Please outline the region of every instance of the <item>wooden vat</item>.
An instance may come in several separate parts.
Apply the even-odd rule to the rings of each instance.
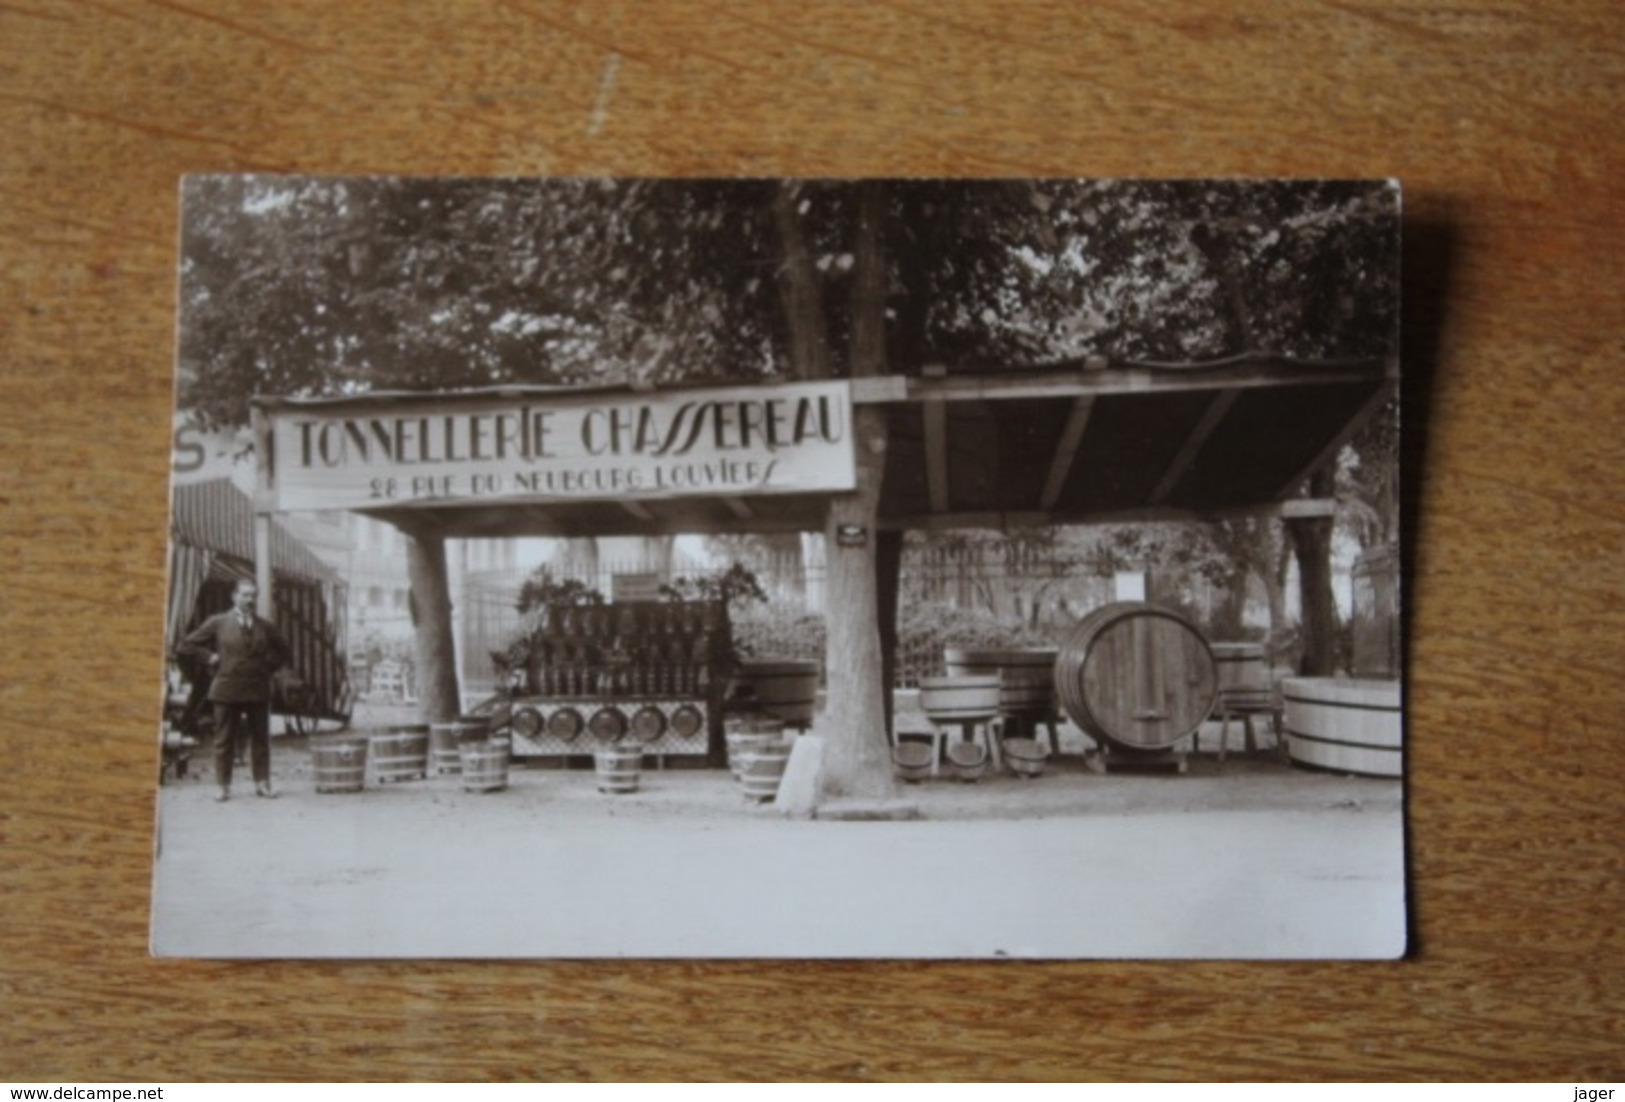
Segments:
[[[1099,608],[1077,624],[1062,645],[1055,667],[1056,696],[1074,722],[1089,735],[1127,751],[1159,751],[1169,749],[1196,731],[1212,710],[1217,695],[1217,675],[1213,655],[1200,629],[1176,612],[1143,602],[1119,602]]]
[[[1369,679],[1289,678],[1283,683],[1284,717],[1290,759],[1298,765],[1368,776],[1396,778],[1403,775],[1403,721],[1401,682]]]

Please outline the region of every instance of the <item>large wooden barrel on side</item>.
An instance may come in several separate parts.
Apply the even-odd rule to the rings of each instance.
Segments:
[[[743,691],[753,710],[781,718],[786,725],[804,730],[810,727],[815,713],[821,666],[818,661],[781,659],[777,660],[753,660],[742,663],[735,678],[737,688]]]
[[[1368,679],[1290,678],[1283,683],[1284,717],[1290,759],[1296,764],[1346,773],[1392,778],[1402,777],[1403,757],[1402,696],[1400,682]]]
[[[1055,668],[1056,697],[1073,721],[1089,735],[1122,750],[1144,752],[1167,750],[1195,732],[1211,712],[1217,694],[1218,676],[1211,648],[1198,627],[1176,612],[1143,602],[1118,602],[1095,610],[1076,625],[1062,644]]]
[[[1047,719],[1055,714],[1054,673],[1058,652],[1054,647],[987,649],[945,648],[944,657],[948,674],[963,676],[998,676],[1001,680],[1000,711],[1004,716]]]

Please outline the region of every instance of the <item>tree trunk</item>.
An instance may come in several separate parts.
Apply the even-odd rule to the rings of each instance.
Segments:
[[[786,180],[775,191],[773,214],[783,250],[783,261],[779,274],[779,288],[788,330],[792,374],[798,378],[825,378],[832,374],[820,278],[797,207],[802,201],[802,188]]]
[[[1336,674],[1338,619],[1332,581],[1331,550],[1335,517],[1299,517],[1288,521],[1298,566],[1302,617],[1303,652],[1298,672],[1304,676],[1326,677]],[[1326,469],[1310,477],[1310,497],[1330,498],[1335,487],[1332,470]]]
[[[437,536],[406,532],[407,564],[415,638],[416,676],[422,719],[429,724],[454,720],[461,710],[452,621],[452,612],[445,542]]]
[[[884,708],[884,726],[889,744],[894,730],[894,693],[897,682],[898,622],[904,537],[903,531],[890,529],[877,533],[877,565],[878,625],[882,658],[882,697]]]
[[[885,721],[884,657],[878,623],[879,597],[875,522],[887,437],[884,411],[872,405],[857,410],[854,428],[857,457],[857,491],[832,497],[825,532],[828,578],[827,608],[828,734],[824,788],[827,795],[880,797],[893,794]]]
[[[1275,664],[1279,659],[1287,619],[1285,589],[1287,575],[1292,555],[1292,543],[1283,532],[1280,539],[1273,549],[1274,560],[1263,575],[1269,611],[1268,655],[1271,664]]]
[[[884,409],[868,404],[855,410],[853,431],[856,460],[856,490],[831,498],[825,532],[828,563],[828,636],[826,664],[829,675],[829,739],[823,783],[826,795],[885,797],[894,792],[886,727],[885,657],[881,642],[877,550],[881,541],[876,525],[889,429]],[[880,232],[887,197],[882,184],[867,181],[860,190],[852,306],[851,373],[855,378],[877,375],[885,370],[885,304],[886,270]]]

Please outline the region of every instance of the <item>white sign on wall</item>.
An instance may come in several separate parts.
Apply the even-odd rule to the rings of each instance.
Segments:
[[[276,510],[376,508],[479,503],[500,501],[627,500],[852,490],[855,484],[850,388],[844,381],[642,394],[594,394],[556,397],[426,396],[366,403],[288,403],[271,408],[271,496]]]

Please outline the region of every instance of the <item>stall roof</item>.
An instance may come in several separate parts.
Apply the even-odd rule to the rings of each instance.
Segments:
[[[1398,364],[1387,359],[1304,362],[1256,355],[1191,366],[1094,362],[1060,369],[886,376],[851,381],[854,405],[880,405],[889,412],[890,438],[879,512],[880,526],[895,529],[987,527],[1229,515],[1270,510],[1294,494],[1310,473],[1330,460],[1395,391]],[[627,501],[581,500],[462,504],[371,511],[385,521],[450,537],[630,535],[695,532],[818,530],[823,528],[826,494],[781,494],[744,497],[691,497]],[[260,401],[266,408],[372,406],[424,395],[369,395],[336,399]],[[496,393],[539,400],[565,393],[556,388],[510,388],[438,395],[444,402]]]
[[[253,500],[226,477],[178,485],[173,488],[171,526],[172,538],[175,542],[203,549],[250,564],[254,563]],[[279,524],[273,524],[271,532],[271,557],[274,570],[289,576],[327,583],[340,581],[338,574],[303,543]]]

